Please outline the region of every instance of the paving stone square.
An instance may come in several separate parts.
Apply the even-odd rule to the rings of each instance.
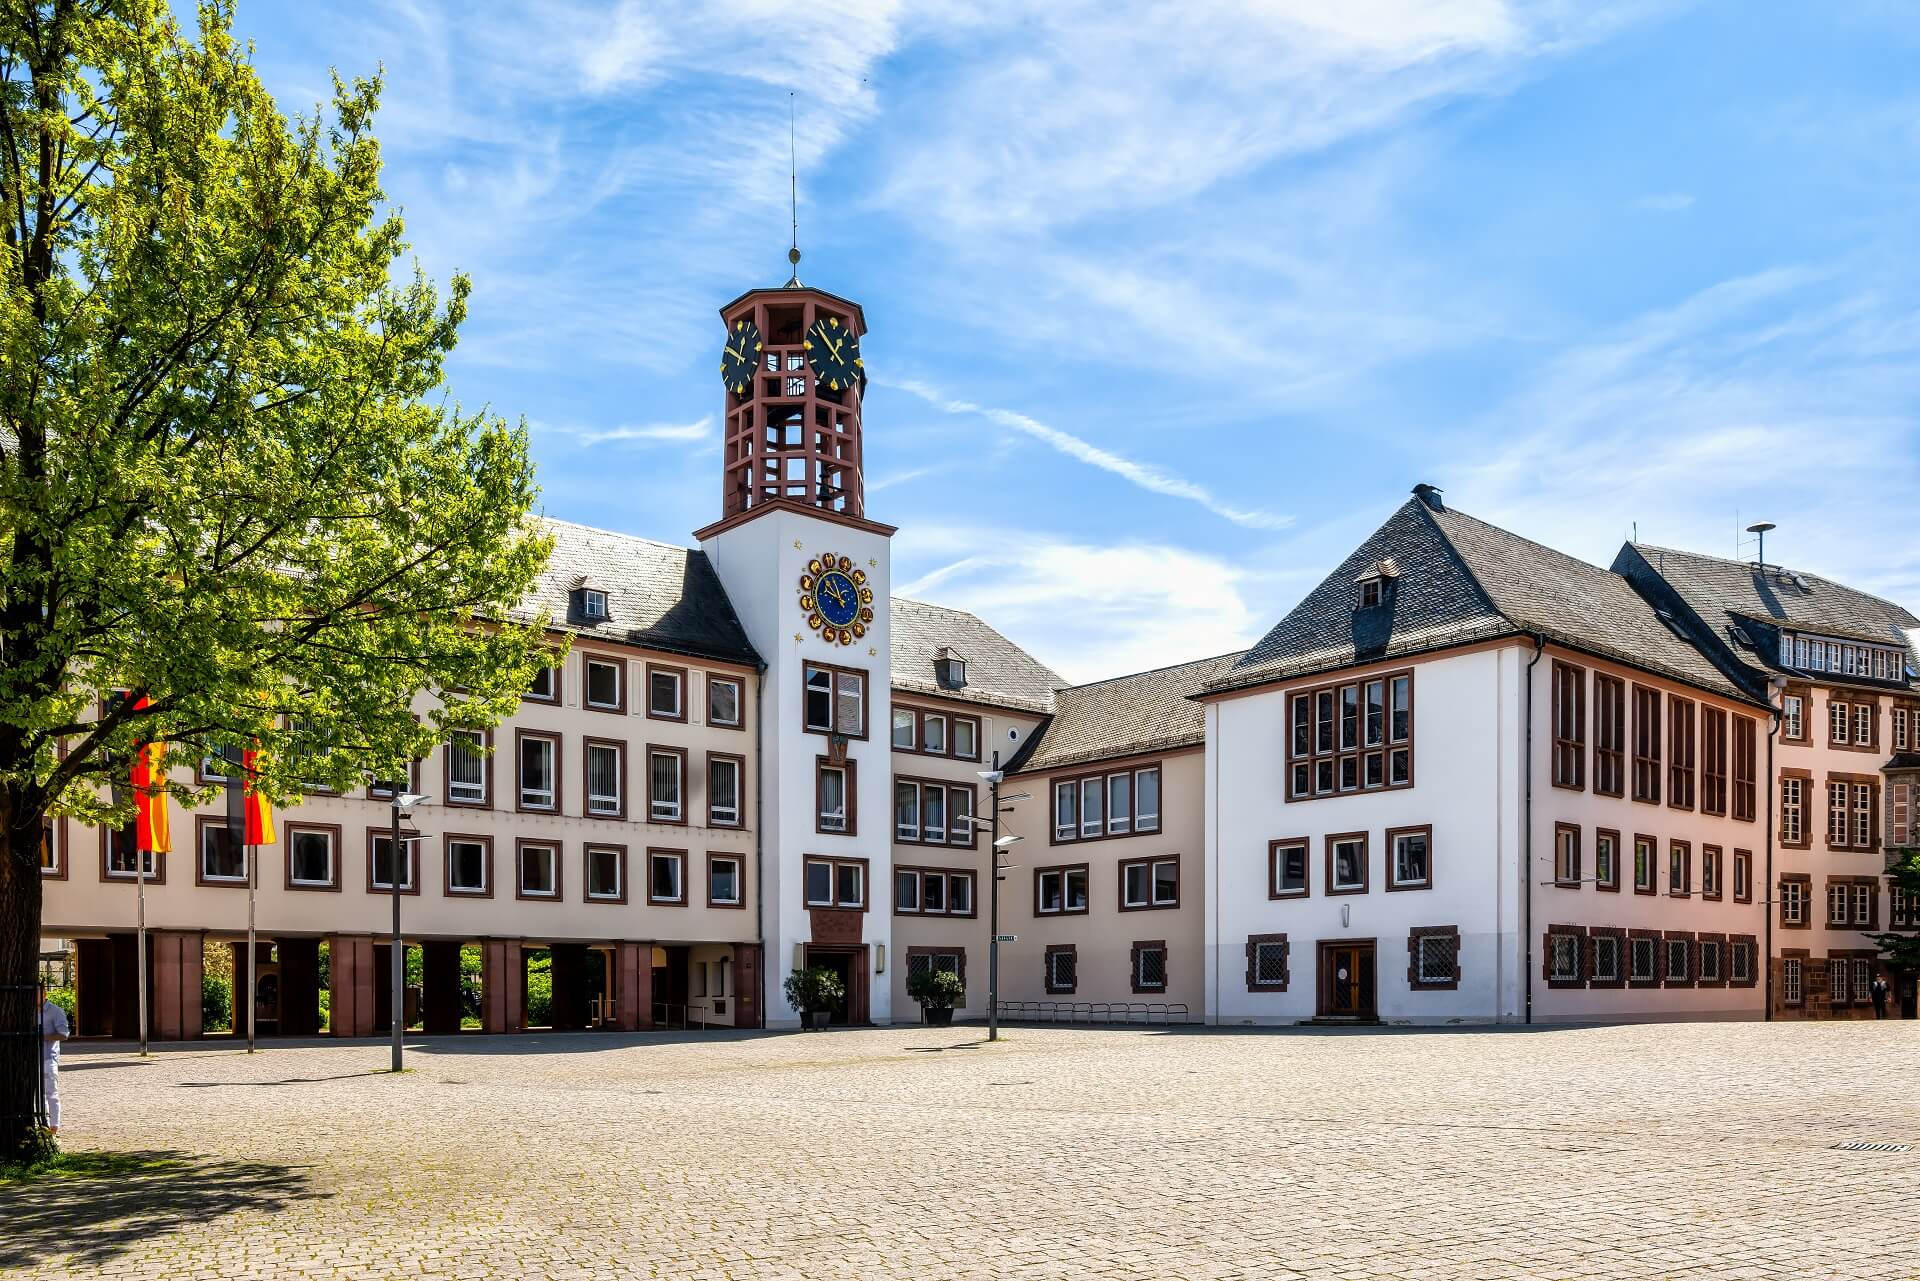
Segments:
[[[274,1045],[253,1056],[205,1044],[161,1048],[146,1062],[122,1049],[73,1049],[63,1078],[69,1150],[156,1153],[151,1165],[121,1176],[0,1187],[0,1275],[55,1278],[411,1278],[938,1279],[1537,1278],[1920,1278],[1920,1023],[1696,1024],[1587,1028],[1252,1032],[1009,1028],[998,1045],[970,1026],[784,1034],[474,1037],[418,1043],[405,1076],[386,1075],[383,1043]],[[1905,1152],[1841,1152],[1847,1140],[1910,1145]]]

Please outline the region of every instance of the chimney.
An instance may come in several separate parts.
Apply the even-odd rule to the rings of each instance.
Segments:
[[[1442,491],[1438,488],[1426,483],[1420,483],[1413,488],[1412,493],[1425,505],[1431,510],[1438,512],[1445,510],[1441,496]]]

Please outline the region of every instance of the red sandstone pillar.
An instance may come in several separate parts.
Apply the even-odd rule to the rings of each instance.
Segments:
[[[521,940],[516,939],[488,939],[482,943],[482,1023],[484,1031],[494,1034],[523,1032],[525,1028],[526,972]]]
[[[376,974],[373,959],[372,935],[333,935],[330,940],[330,1034],[339,1037],[371,1037],[374,1031]]]
[[[735,1026],[742,1028],[757,1028],[761,1026],[760,957],[761,947],[756,944],[739,943],[733,946],[733,998],[735,1002]]]
[[[204,960],[204,937],[199,931],[151,931],[153,1000],[151,1014],[153,1039],[165,1041],[195,1039],[202,1035],[202,979]]]

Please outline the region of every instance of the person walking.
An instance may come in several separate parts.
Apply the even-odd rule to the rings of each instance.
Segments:
[[[61,1042],[71,1036],[71,1026],[63,1008],[47,1000],[46,988],[43,981],[38,987],[39,1015],[41,1034],[41,1077],[49,1131],[58,1135],[61,1117],[58,1078]]]
[[[1870,985],[1870,993],[1875,1012],[1876,1019],[1885,1019],[1889,993],[1889,986],[1884,975],[1876,975]]]

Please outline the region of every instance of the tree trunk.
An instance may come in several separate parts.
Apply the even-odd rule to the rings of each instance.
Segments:
[[[0,783],[0,1163],[16,1159],[27,1150],[27,1140],[33,1124],[40,1052],[36,996],[42,893],[39,853],[41,814],[38,806],[25,805],[16,787]]]

